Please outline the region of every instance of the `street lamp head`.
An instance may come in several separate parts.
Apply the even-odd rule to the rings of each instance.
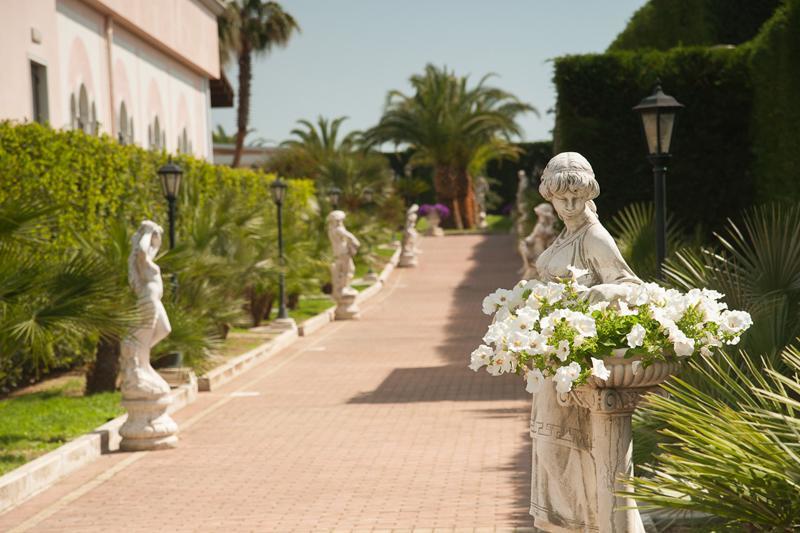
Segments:
[[[658,83],[652,94],[644,99],[632,109],[640,113],[644,132],[648,147],[649,154],[654,156],[669,155],[677,111],[684,107],[673,97],[664,93]]]
[[[362,196],[365,203],[372,203],[374,195],[372,188],[368,187],[366,187],[362,192]]]
[[[163,194],[168,201],[174,201],[177,197],[183,172],[182,168],[170,161],[158,169],[157,174],[159,175],[161,182]]]
[[[274,203],[280,206],[283,202],[285,198],[286,193],[288,186],[285,181],[277,177],[270,185],[270,189]]]
[[[327,193],[328,199],[331,204],[334,208],[338,208],[339,202],[342,192],[341,188],[334,186],[329,189]]]

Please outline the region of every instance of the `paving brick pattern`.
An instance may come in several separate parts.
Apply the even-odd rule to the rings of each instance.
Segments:
[[[362,321],[334,323],[297,343],[213,393],[207,393],[175,416],[181,427],[180,448],[171,451],[109,454],[0,518],[0,531],[150,532],[155,531],[488,531],[528,529],[530,449],[527,421],[530,399],[518,377],[493,378],[467,370],[468,354],[477,345],[488,321],[480,312],[481,298],[496,287],[513,285],[518,265],[510,236],[461,236],[425,239],[418,269],[397,269],[385,289],[365,306]]]

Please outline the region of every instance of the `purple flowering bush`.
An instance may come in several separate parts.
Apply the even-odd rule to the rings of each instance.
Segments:
[[[419,211],[420,216],[426,216],[434,210],[438,212],[440,219],[444,220],[448,218],[451,214],[450,209],[446,206],[440,203],[434,204],[424,204],[420,206]]]

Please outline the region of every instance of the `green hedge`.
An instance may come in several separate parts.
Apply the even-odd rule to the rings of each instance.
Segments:
[[[740,44],[753,38],[758,32],[763,23],[769,19],[782,0],[651,0],[635,13],[626,27],[609,47],[609,51],[648,49],[666,50],[678,46],[729,44]]]
[[[106,136],[95,137],[76,131],[57,131],[35,123],[18,125],[5,121],[0,123],[0,201],[22,197],[44,198],[63,207],[58,211],[56,222],[42,238],[50,243],[49,249],[57,252],[73,246],[75,234],[102,238],[110,220],[122,217],[134,228],[146,217],[166,226],[166,207],[156,170],[167,161],[167,155],[145,150],[136,146],[123,146]],[[233,169],[186,156],[179,156],[174,160],[184,168],[183,192],[193,189],[193,201],[202,202],[225,190],[234,192],[238,201],[249,206],[262,205],[267,210],[273,209],[268,186],[275,176],[248,169]],[[297,207],[306,206],[314,191],[314,184],[308,180],[290,180],[290,193],[287,197],[289,210],[295,212]],[[183,193],[180,202],[190,201]]]
[[[711,229],[719,228],[727,217],[736,215],[752,202],[755,189],[751,172],[752,164],[750,130],[752,95],[746,50],[722,48],[689,48],[660,52],[615,52],[599,55],[568,56],[556,59],[554,80],[558,93],[554,134],[554,152],[577,151],[586,156],[592,164],[601,187],[601,194],[597,202],[601,217],[607,220],[623,207],[633,202],[653,200],[652,169],[646,158],[646,150],[639,116],[630,109],[651,92],[655,81],[660,77],[664,90],[686,105],[678,120],[667,181],[667,208],[681,219]]]
[[[761,201],[791,199],[800,200],[800,0],[790,0],[780,8],[752,44],[751,68],[754,89],[753,148],[755,158],[753,170],[758,179],[758,196]]]

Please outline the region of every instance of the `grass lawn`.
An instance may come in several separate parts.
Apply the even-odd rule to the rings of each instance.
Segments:
[[[512,225],[512,221],[510,217],[502,215],[498,215],[488,214],[486,219],[487,223],[487,228],[483,229],[476,229],[478,228],[461,230],[453,229],[445,229],[445,233],[448,235],[459,235],[481,233],[508,233],[511,229]]]
[[[98,394],[86,397],[82,395],[85,381],[81,378],[75,377],[50,389],[0,400],[0,475],[20,466],[45,453],[62,445],[68,441],[88,432],[123,413],[118,392]]]
[[[320,294],[312,297],[301,297],[296,309],[289,309],[287,314],[299,324],[307,319],[312,317],[335,305],[332,299],[327,295]],[[276,305],[272,307],[271,318],[276,318],[278,310]]]

